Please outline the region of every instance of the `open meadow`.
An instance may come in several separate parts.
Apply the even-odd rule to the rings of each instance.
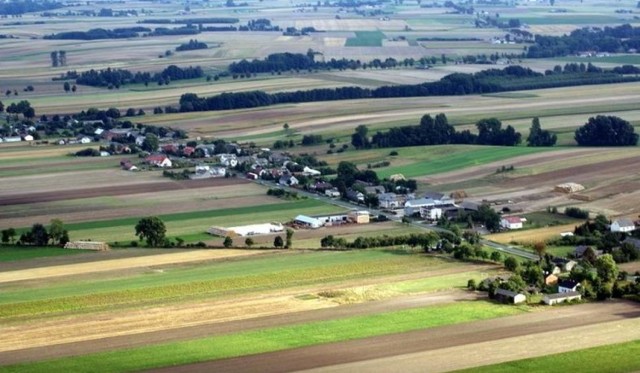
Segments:
[[[613,53],[599,53],[601,44],[569,53],[555,50],[540,58],[527,58],[538,36],[560,36],[583,27],[640,26],[637,1],[397,1],[313,2],[278,0],[160,1],[37,2],[16,0],[0,2],[0,221],[0,372],[273,372],[549,372],[553,371],[624,372],[639,371],[640,312],[636,303],[620,299],[549,308],[540,304],[543,293],[530,294],[524,304],[508,305],[488,299],[485,291],[470,290],[488,278],[512,275],[492,253],[516,258],[521,267],[534,255],[532,244],[571,231],[583,221],[552,212],[575,206],[611,218],[640,216],[640,146],[578,146],[574,132],[595,115],[618,116],[640,131],[640,82],[635,81],[640,63],[636,36],[609,37],[620,45]],[[452,226],[408,219],[380,207],[371,195],[362,204],[314,193],[317,179],[304,166],[320,169],[342,194],[347,187],[367,189],[342,176],[345,162],[376,173],[380,180],[399,174],[417,182],[417,199],[429,192],[454,193],[468,202],[486,203],[497,211],[526,217],[525,229],[484,235],[473,255],[460,258],[447,241],[414,243],[425,233],[440,232],[442,237],[468,225],[462,218]],[[368,137],[401,126],[418,126],[423,116],[444,113],[455,130],[478,134],[477,121],[495,117],[522,135],[518,146],[473,145],[450,139],[439,145],[356,149],[351,137],[358,126],[367,126]],[[353,210],[371,210],[372,223],[351,222],[316,228],[296,216],[346,215]],[[367,89],[419,84],[422,96],[346,99],[378,95],[351,95],[346,87]],[[224,237],[206,233],[212,227],[224,228],[267,223],[284,223],[283,231]],[[136,234],[136,226],[145,217],[159,217],[167,231],[154,245]],[[555,146],[525,146],[534,117],[558,139]],[[60,233],[71,241],[106,242],[112,248],[105,251],[63,249]],[[353,248],[356,238],[395,237],[388,247]],[[161,150],[175,165],[167,172],[146,157]],[[480,86],[480,71],[506,68],[491,86]],[[574,245],[548,245],[547,253],[563,257],[574,252]],[[527,75],[526,83],[499,82],[508,70]],[[579,183],[585,190],[569,194],[554,190],[556,184]],[[583,76],[570,81],[558,68],[573,63]],[[149,76],[132,81],[119,80],[117,68]],[[38,243],[37,228],[58,229],[64,230]],[[637,260],[619,267],[630,274],[640,269]],[[585,73],[627,65],[623,73]],[[225,99],[192,101],[189,93],[205,98],[221,95]],[[296,186],[281,172],[296,174],[301,184]],[[89,147],[95,156],[74,156]],[[29,9],[10,15],[12,5]],[[484,225],[471,221],[470,226],[486,232]],[[345,242],[327,245],[326,236]],[[458,86],[439,90],[436,82]],[[547,75],[540,78],[516,65]],[[198,66],[202,74],[183,73]],[[128,162],[140,169],[128,172]],[[188,111],[232,107],[237,109]]]

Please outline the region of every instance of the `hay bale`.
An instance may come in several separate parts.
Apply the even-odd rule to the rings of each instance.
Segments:
[[[456,201],[460,201],[468,197],[467,193],[463,190],[458,190],[451,192],[449,196]]]
[[[554,191],[564,193],[575,193],[581,191],[585,189],[585,187],[579,184],[571,182],[567,183],[559,184],[554,187]]]
[[[109,245],[104,242],[84,241],[75,241],[71,242],[67,242],[64,247],[66,249],[75,249],[86,250],[101,251],[105,251],[110,250]]]

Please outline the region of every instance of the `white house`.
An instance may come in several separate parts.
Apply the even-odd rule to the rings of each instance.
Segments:
[[[338,189],[336,188],[331,188],[333,189],[329,189],[325,190],[325,195],[332,198],[340,197],[340,193]]]
[[[417,213],[420,213],[421,208],[427,207],[431,207],[435,206],[435,201],[430,198],[421,198],[419,199],[415,199],[406,201],[404,206],[404,210],[405,216],[411,216]]]
[[[236,155],[232,154],[220,154],[219,156],[219,160],[222,165],[228,167],[236,167],[238,163],[238,160]]]
[[[25,135],[23,138],[24,141],[33,141],[34,139],[35,138],[31,135]]]
[[[308,176],[320,176],[321,174],[321,172],[317,170],[305,166],[303,170],[303,175]]]
[[[151,155],[144,159],[148,164],[153,165],[157,167],[172,167],[172,163],[170,159],[167,156],[163,155]]]
[[[83,144],[91,143],[91,138],[84,136],[85,137],[81,137],[79,140],[80,143]]]
[[[563,280],[558,282],[558,292],[561,293],[576,292],[579,287],[580,287],[580,283],[577,282],[572,280]]]
[[[499,288],[495,292],[495,299],[501,302],[506,303],[517,304],[526,302],[526,297],[524,294],[511,291]]]
[[[570,301],[575,300],[581,300],[581,294],[576,291],[568,292],[552,294],[548,294],[543,297],[543,302],[548,305],[552,305]]]
[[[290,186],[297,185],[299,184],[299,180],[294,176],[289,174],[286,174],[281,176],[278,182],[281,185]]]
[[[382,208],[389,209],[394,209],[399,207],[400,205],[400,200],[399,202],[398,197],[395,193],[389,192],[391,193],[382,193],[378,195],[379,202],[379,206]]]
[[[442,209],[434,206],[430,206],[428,207],[422,207],[420,210],[420,214],[421,218],[434,221],[439,219],[442,215],[443,212]]]
[[[635,230],[635,226],[634,222],[630,219],[624,218],[622,219],[614,220],[610,227],[611,232],[631,232]]]
[[[514,216],[509,216],[507,217],[503,217],[500,222],[500,226],[503,228],[512,230],[513,229],[523,229],[522,218]]]

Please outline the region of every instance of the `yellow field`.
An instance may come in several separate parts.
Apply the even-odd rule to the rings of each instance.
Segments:
[[[518,230],[488,235],[485,238],[492,241],[505,244],[516,242],[519,244],[530,244],[535,242],[544,241],[555,238],[559,238],[561,232],[572,232],[577,224],[568,224],[566,225],[561,225],[536,229],[522,230]]]

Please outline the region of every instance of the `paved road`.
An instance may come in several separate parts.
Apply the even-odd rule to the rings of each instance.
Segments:
[[[315,193],[280,185],[276,185],[271,183],[260,180],[256,181],[263,186],[276,187],[292,192],[330,204],[347,209],[362,208],[362,206],[353,204],[340,199],[337,199]],[[482,244],[502,252],[531,260],[538,260],[538,256],[532,253],[512,246],[500,244],[489,240],[481,240]],[[395,215],[387,213],[379,209],[373,208],[368,208],[366,209],[374,215],[382,215],[392,221],[401,222],[401,218]],[[420,229],[441,232],[450,232],[449,230],[439,227],[430,225],[426,225],[415,222],[412,222],[407,224],[409,224]]]

